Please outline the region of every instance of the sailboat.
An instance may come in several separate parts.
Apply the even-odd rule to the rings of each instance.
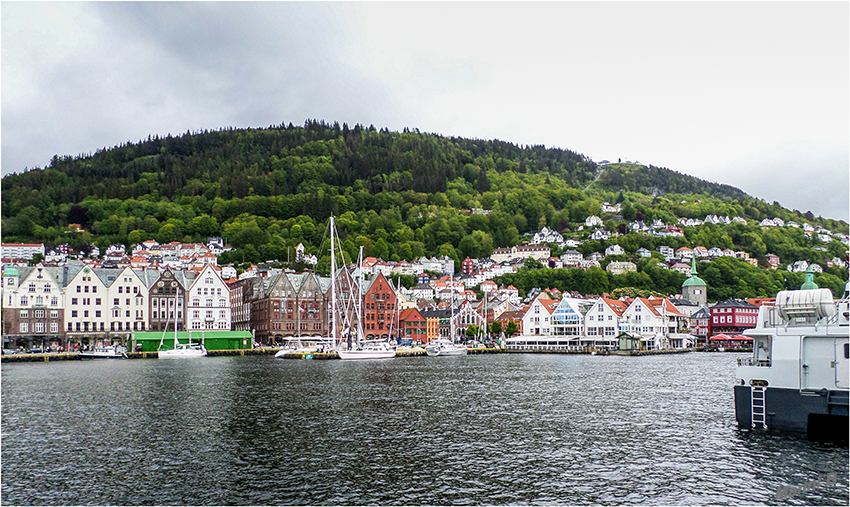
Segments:
[[[166,330],[164,330],[160,345],[158,352],[158,357],[162,359],[187,358],[194,358],[207,356],[207,352],[202,344],[191,344],[191,334],[188,344],[182,344],[178,342],[177,336],[178,320],[177,322],[179,295],[179,288],[178,286],[175,301],[174,340],[173,349],[167,350],[162,349]]]
[[[443,356],[452,356],[467,355],[468,351],[466,346],[454,342],[455,335],[454,322],[454,299],[453,276],[452,278],[452,288],[450,318],[450,332],[451,338],[439,338],[428,343],[425,348],[427,355],[432,357]]]
[[[357,342],[353,348],[347,350],[341,342],[337,349],[337,353],[340,358],[344,360],[363,359],[381,359],[392,358],[396,356],[396,350],[390,346],[389,342],[385,340],[363,340],[361,309],[360,301],[362,296],[362,259],[363,249],[361,245],[359,262],[360,270],[358,275],[357,294]],[[335,308],[335,291],[332,291],[332,308]],[[332,274],[333,272],[333,244],[332,242]],[[337,328],[334,324],[334,337]],[[332,287],[336,284],[332,283]]]

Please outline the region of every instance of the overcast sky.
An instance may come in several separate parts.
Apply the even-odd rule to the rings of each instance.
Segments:
[[[4,2],[0,5],[2,174],[46,166],[53,155],[76,155],[157,135],[223,127],[263,127],[313,118],[399,130],[408,127],[449,136],[492,139],[570,149],[598,161],[623,159],[664,167],[712,181],[730,184],[764,200],[826,217],[848,220],[850,188],[850,10],[848,2],[815,3],[729,2],[390,3],[191,2],[187,3],[66,3]]]

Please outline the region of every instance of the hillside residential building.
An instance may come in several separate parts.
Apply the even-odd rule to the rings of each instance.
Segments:
[[[636,265],[629,261],[624,261],[622,262],[616,261],[609,263],[606,269],[610,274],[614,274],[618,275],[636,271],[637,269]]]
[[[43,258],[45,254],[45,249],[44,244],[9,243],[8,243],[4,243],[0,245],[0,258],[14,261],[27,260],[31,260],[36,254],[40,254]]]
[[[529,258],[533,258],[540,261],[550,258],[550,248],[546,245],[521,245],[508,248],[498,248],[492,253],[491,258],[498,263],[509,261]]]

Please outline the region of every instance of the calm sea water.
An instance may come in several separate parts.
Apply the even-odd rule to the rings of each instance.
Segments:
[[[381,505],[698,504],[848,504],[848,447],[814,443],[801,438],[736,429],[732,394],[735,354],[689,354],[646,357],[500,354],[437,358],[422,357],[360,362],[279,360],[270,356],[205,358],[200,360],[140,360],[2,364],[2,503],[24,505],[326,505],[377,504]],[[783,500],[774,499],[779,486],[798,485],[829,472],[838,474],[839,483]]]

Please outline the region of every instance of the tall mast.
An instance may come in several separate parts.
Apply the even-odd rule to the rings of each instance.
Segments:
[[[335,347],[337,346],[336,339],[337,326],[336,315],[336,286],[335,281],[336,269],[334,245],[334,217],[330,216],[330,232],[331,254],[331,308],[332,316],[331,314],[332,328],[331,337]]]
[[[363,246],[361,245],[359,250],[358,265],[357,299],[356,307],[358,327],[357,328],[357,340],[358,344],[362,344],[364,333],[362,323],[362,292],[363,274],[362,270],[363,250]]]
[[[453,273],[450,279],[450,296],[451,300],[450,321],[450,326],[451,340],[453,344],[455,341],[454,318],[454,296]]]
[[[175,312],[175,318],[174,323],[175,321],[174,340],[174,349],[176,350],[178,345],[177,332],[178,324],[177,315],[178,315],[177,311],[177,307],[179,299],[179,285],[176,290],[175,305],[174,314]]]

